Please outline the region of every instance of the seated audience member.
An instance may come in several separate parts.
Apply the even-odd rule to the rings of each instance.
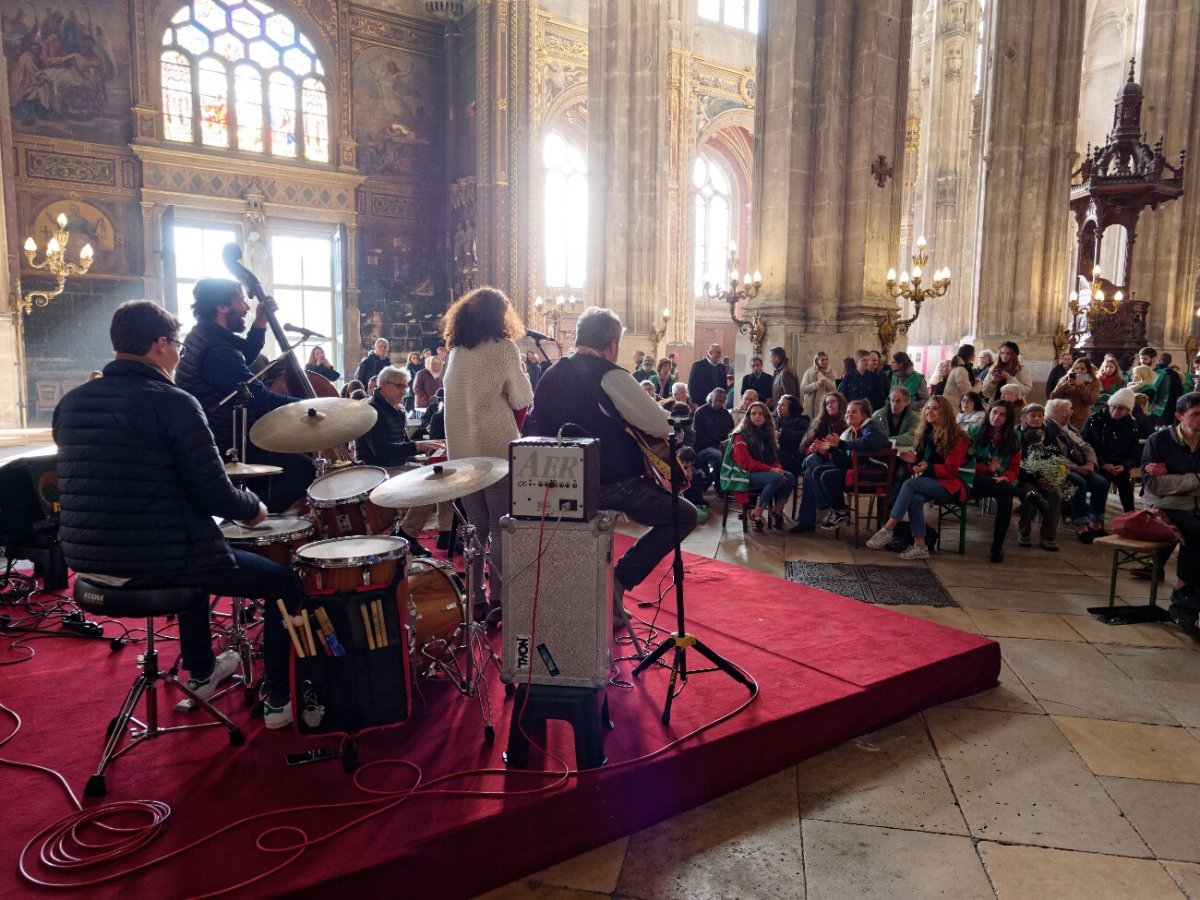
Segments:
[[[911,403],[908,389],[902,386],[894,386],[890,391],[887,405],[872,414],[871,419],[878,426],[894,447],[909,447],[913,445],[920,418],[918,411]]]
[[[685,475],[689,480],[689,487],[683,492],[682,496],[696,507],[698,515],[698,523],[704,523],[707,518],[707,503],[705,497],[705,493],[711,481],[710,476],[701,466],[697,465],[697,457],[695,449],[687,445],[678,450],[678,461]]]
[[[1018,408],[1023,407],[1025,400],[1025,395],[1023,386],[1018,383],[1009,383],[1001,387],[997,399],[1014,404]]]
[[[897,352],[892,355],[890,387],[903,387],[909,392],[911,408],[918,412],[930,395],[929,387],[923,375],[915,370],[914,363],[907,353]]]
[[[671,396],[666,400],[662,401],[661,405],[669,411],[674,406],[680,404],[687,406],[691,412],[697,408],[691,401],[687,384],[680,382],[676,382],[672,388]]]
[[[930,390],[931,396],[940,396],[944,395],[948,384],[948,379],[950,375],[952,361],[949,359],[943,359],[936,365],[934,376],[930,385]]]
[[[852,469],[852,452],[873,452],[888,447],[887,439],[881,428],[870,417],[870,406],[867,400],[848,401],[845,419],[847,427],[843,434],[832,434],[811,443],[810,461],[805,467],[805,484],[796,525],[790,531],[799,534],[814,531],[820,510],[829,510],[821,524],[823,529],[833,530],[850,521],[851,513],[845,500],[847,473]],[[886,475],[881,468],[879,481],[883,481]]]
[[[831,434],[841,434],[847,426],[845,416],[847,405],[847,399],[839,392],[835,391],[828,393],[823,402],[823,408],[820,414],[812,424],[802,440],[799,450],[802,456],[808,456],[813,441],[827,438]]]
[[[992,498],[997,502],[990,556],[991,563],[999,563],[1004,561],[1003,545],[1012,519],[1013,500],[1019,496],[1018,482],[1021,462],[1020,440],[1016,430],[1016,407],[1003,401],[993,401],[988,408],[985,421],[969,430],[975,453],[975,475],[971,495],[976,498]]]
[[[1098,398],[1101,388],[1100,382],[1096,376],[1096,369],[1087,357],[1080,357],[1073,364],[1068,373],[1061,378],[1049,395],[1049,399],[1067,399],[1071,404],[1070,422],[1075,429],[1082,429]]]
[[[1149,437],[1159,426],[1159,422],[1149,415],[1150,399],[1145,393],[1135,393],[1133,417],[1138,426],[1140,437],[1144,439]]]
[[[1170,389],[1169,379],[1165,372],[1154,368],[1158,354],[1154,348],[1146,347],[1139,350],[1138,363],[1130,371],[1130,385],[1137,393],[1145,393],[1150,399],[1149,415],[1153,418],[1161,421],[1165,412]]]
[[[341,396],[344,398],[349,398],[354,391],[364,391],[364,385],[353,378],[345,383],[341,391]]]
[[[1057,528],[1061,513],[1062,495],[1059,485],[1042,482],[1029,467],[1037,456],[1041,454],[1058,456],[1057,446],[1045,444],[1045,408],[1040,404],[1030,404],[1024,407],[1018,432],[1021,442],[1022,466],[1018,483],[1022,503],[1020,511],[1018,530],[1018,546],[1030,548],[1033,513],[1040,510],[1042,518],[1040,537],[1040,545],[1043,550],[1057,552],[1059,548],[1056,542]]]
[[[733,416],[725,407],[726,391],[717,387],[707,396],[705,405],[697,410],[693,418],[694,447],[696,452],[697,467],[711,477],[720,470],[723,457],[723,444],[735,427]]]
[[[749,474],[749,490],[759,492],[755,508],[748,513],[756,531],[763,531],[764,511],[770,512],[772,528],[783,529],[783,508],[794,487],[794,476],[784,469],[778,455],[778,440],[771,412],[764,403],[756,402],[750,406],[740,427],[730,435],[733,442],[732,456],[734,464]]]
[[[659,359],[656,372],[650,375],[646,382],[652,385],[655,399],[660,403],[671,398],[675,380],[672,374],[673,368],[671,360],[667,358]]]
[[[1160,510],[1179,528],[1184,540],[1179,549],[1176,584],[1170,599],[1170,617],[1189,637],[1200,638],[1199,616],[1200,612],[1200,464],[1200,393],[1192,392],[1182,396],[1175,407],[1177,425],[1156,431],[1146,442],[1141,461],[1141,474],[1146,506]],[[1158,565],[1164,567],[1173,550],[1159,551]]]
[[[922,411],[914,449],[900,452],[900,458],[909,464],[910,476],[901,484],[888,521],[866,542],[869,549],[883,549],[891,543],[896,525],[906,517],[909,521],[914,543],[899,554],[901,559],[922,559],[928,557],[924,508],[927,502],[952,503],[965,501],[969,490],[959,473],[968,458],[969,438],[956,423],[953,407],[944,396],[931,398]]]
[[[1052,399],[1046,403],[1046,426],[1047,440],[1056,442],[1068,468],[1067,479],[1077,489],[1067,502],[1080,541],[1088,545],[1097,537],[1106,535],[1104,528],[1104,515],[1110,484],[1109,480],[1097,472],[1097,457],[1094,450],[1070,422],[1071,410],[1070,400]]]
[[[982,397],[978,393],[972,392],[963,395],[960,402],[960,411],[956,419],[957,423],[965,430],[984,421],[985,415],[985,405]]]
[[[759,401],[757,393],[753,390],[748,390],[742,396],[740,405],[736,409],[732,410],[732,414],[735,424],[735,428],[741,425],[750,406]]]
[[[424,409],[429,405],[434,394],[443,387],[442,378],[443,360],[437,356],[432,356],[426,360],[424,368],[419,371],[412,385],[415,408]]]
[[[1140,460],[1139,429],[1132,416],[1132,409],[1135,403],[1133,391],[1123,387],[1109,397],[1105,408],[1089,417],[1082,431],[1082,437],[1095,451],[1098,465],[1097,473],[1116,485],[1123,511],[1128,512],[1134,510],[1134,495],[1131,480],[1131,470],[1138,466]]]
[[[307,371],[321,376],[333,383],[341,377],[339,372],[330,365],[323,348],[315,345],[310,353],[308,361],[305,367]]]
[[[1018,345],[1012,341],[1006,341],[1001,344],[997,361],[992,366],[983,384],[982,392],[985,398],[990,400],[997,397],[1001,388],[1007,383],[1016,382],[1023,386],[1022,397],[1028,397],[1032,389],[1032,373],[1021,363]]]
[[[348,399],[359,401],[365,401],[369,399],[367,393],[361,389],[356,389],[351,391]]]
[[[1191,367],[1187,373],[1183,376],[1185,393],[1189,393],[1197,390],[1200,385],[1200,353],[1191,360]]]
[[[1117,391],[1126,387],[1126,381],[1120,371],[1118,363],[1115,357],[1107,355],[1101,364],[1097,373],[1097,379],[1100,385],[1100,390],[1093,408],[1093,412],[1101,412],[1106,408],[1108,399]]]
[[[805,415],[800,401],[796,396],[785,394],[778,401],[775,412],[780,444],[780,456],[785,468],[795,476],[799,477],[803,463],[803,455],[799,449],[811,424],[809,417]]]

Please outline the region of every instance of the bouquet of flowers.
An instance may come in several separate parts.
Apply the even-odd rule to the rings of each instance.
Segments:
[[[1042,490],[1058,492],[1064,501],[1070,499],[1076,491],[1075,485],[1067,481],[1068,469],[1062,457],[1043,448],[1035,447],[1030,452],[1028,456],[1022,460],[1021,468]]]

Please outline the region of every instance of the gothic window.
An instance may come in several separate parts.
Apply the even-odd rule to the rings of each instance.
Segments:
[[[979,5],[976,33],[975,64],[974,93],[977,97],[982,89],[984,54],[984,35],[986,4],[986,0],[980,0]]]
[[[547,288],[582,289],[585,283],[588,207],[588,191],[586,163],[580,149],[558,132],[550,131],[543,141],[544,190],[543,199],[545,284]]]
[[[694,214],[694,276],[693,295],[698,298],[704,296],[705,281],[716,282],[726,277],[727,254],[732,235],[730,179],[720,165],[704,153],[697,156],[693,164],[692,179]]]
[[[759,0],[697,0],[697,13],[700,18],[721,23],[728,26],[754,33],[758,31]]]
[[[162,85],[164,136],[168,140],[316,162],[329,162],[329,83],[313,42],[287,17],[260,0],[194,0],[177,12],[163,34],[159,68]]]

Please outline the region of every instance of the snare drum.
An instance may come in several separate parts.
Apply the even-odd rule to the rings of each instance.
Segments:
[[[402,580],[409,548],[406,539],[383,535],[335,538],[307,544],[295,552],[295,561],[302,584],[308,593],[329,592],[339,593],[355,591],[367,586],[383,587]]]
[[[388,478],[386,470],[376,466],[355,466],[331,472],[316,479],[307,490],[307,496],[323,535],[328,538],[350,535],[365,535],[386,534],[394,528],[398,511],[376,505],[369,500],[370,492]]]
[[[248,527],[232,522],[220,524],[220,531],[232,547],[254,553],[286,566],[291,566],[294,551],[311,542],[315,531],[314,525],[309,519],[291,515],[272,515],[256,526]]]
[[[466,614],[465,592],[457,575],[449,564],[439,560],[415,559],[410,566],[407,579],[409,619],[413,637],[410,653],[419,674],[432,674],[436,663],[446,663],[454,657],[456,651],[462,647],[466,632]]]

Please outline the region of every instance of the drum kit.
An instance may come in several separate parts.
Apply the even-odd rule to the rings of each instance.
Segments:
[[[410,666],[422,680],[444,675],[462,695],[477,697],[488,741],[494,736],[488,691],[479,689],[489,663],[499,671],[499,660],[488,641],[484,624],[475,621],[471,600],[476,594],[471,565],[483,554],[473,526],[460,517],[459,532],[467,574],[465,586],[449,563],[428,559],[409,560],[409,542],[398,534],[401,509],[451,502],[500,481],[509,473],[506,459],[478,457],[425,465],[391,474],[381,467],[358,465],[330,469],[315,479],[306,492],[311,515],[272,515],[254,527],[226,521],[219,526],[230,545],[294,567],[308,595],[340,595],[396,582],[398,606],[408,613]],[[250,430],[250,439],[267,452],[312,453],[359,438],[375,422],[375,410],[359,401],[334,397],[295,402],[264,415]],[[245,636],[245,601],[235,598],[229,642],[243,657],[243,673],[250,673],[250,642]],[[230,478],[238,483],[279,473],[279,467],[235,462],[225,465]]]

